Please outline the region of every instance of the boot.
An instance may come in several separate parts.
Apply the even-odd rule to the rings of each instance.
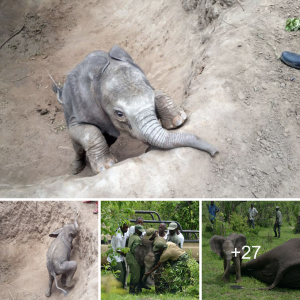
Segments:
[[[129,294],[136,294],[135,290],[136,286],[136,284],[134,284],[130,283],[129,290]]]
[[[151,290],[151,288],[146,285],[147,284],[141,281],[140,283],[140,287],[148,290]]]
[[[286,51],[284,51],[281,55],[281,60],[287,65],[294,68],[299,69],[300,69],[300,55],[298,54]]]
[[[277,237],[277,232],[275,230],[275,236],[273,237]]]
[[[142,288],[140,283],[138,284],[137,285],[137,294],[141,292],[142,292]]]

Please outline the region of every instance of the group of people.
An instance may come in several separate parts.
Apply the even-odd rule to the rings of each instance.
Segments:
[[[114,256],[117,262],[116,266],[111,266],[113,271],[119,271],[117,278],[121,283],[123,288],[126,288],[127,274],[127,270],[130,270],[131,275],[129,293],[133,294],[141,292],[143,288],[146,289],[150,289],[142,279],[148,276],[159,268],[161,271],[163,263],[168,262],[175,269],[179,261],[186,262],[188,258],[187,254],[183,249],[184,238],[178,229],[176,223],[170,223],[168,229],[165,223],[160,223],[158,229],[150,228],[146,231],[143,227],[143,218],[138,217],[135,224],[129,228],[128,224],[123,224],[112,238],[111,245],[114,252]],[[145,274],[145,267],[141,267],[135,257],[134,253],[137,246],[142,244],[141,238],[149,240],[153,243],[153,250],[155,254],[155,262],[152,269]],[[128,253],[123,253],[120,249],[125,248],[125,246],[130,249]],[[178,290],[175,288],[170,291],[175,293]],[[112,260],[108,257],[110,264]]]
[[[274,237],[276,237],[280,238],[280,229],[282,225],[282,215],[279,209],[279,206],[276,206],[276,210],[274,227],[273,228],[275,235]],[[253,203],[251,203],[251,206],[248,211],[248,220],[249,226],[255,229],[255,218],[258,214],[258,210],[254,207]],[[214,201],[211,201],[211,203],[209,206],[210,221],[213,225],[214,224],[216,217],[216,213],[219,212],[219,208],[214,204]],[[298,221],[298,226],[296,232],[300,231],[300,214],[299,212]],[[277,233],[278,230],[278,235]]]

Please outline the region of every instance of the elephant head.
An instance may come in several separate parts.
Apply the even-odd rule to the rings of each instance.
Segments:
[[[75,261],[70,261],[70,258],[72,246],[72,241],[76,236],[78,232],[79,228],[76,219],[74,223],[67,224],[48,235],[52,237],[56,238],[51,244],[48,250],[47,255],[47,261],[46,263],[49,274],[49,283],[48,288],[46,292],[46,296],[50,298],[53,281],[55,280],[56,287],[62,291],[66,294],[68,293],[61,288],[59,288],[57,284],[57,280],[56,276],[61,274],[61,282],[63,286],[72,287],[72,279],[77,269],[77,265]]]
[[[241,248],[247,244],[247,238],[242,234],[231,233],[226,239],[223,237],[218,235],[214,236],[210,239],[210,244],[211,248],[219,257],[223,258],[224,269],[224,273],[222,279],[227,282],[229,282],[230,272],[230,266],[232,260],[235,266],[236,274],[236,282],[241,282],[241,267],[242,257],[244,254],[244,250]]]
[[[105,70],[101,77],[99,91],[101,90],[101,97],[100,104],[105,111],[109,116],[111,121],[118,130],[125,132],[136,138],[157,148],[168,149],[179,147],[191,147],[206,151],[213,156],[218,152],[216,148],[210,145],[203,140],[191,134],[181,133],[173,133],[163,128],[157,117],[156,93],[148,81],[142,70],[135,64],[130,56],[121,48],[114,46],[108,55],[114,59],[110,60],[110,65]]]

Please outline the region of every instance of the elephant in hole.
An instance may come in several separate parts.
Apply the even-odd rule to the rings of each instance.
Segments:
[[[210,247],[219,257],[223,258],[224,272],[222,279],[226,282],[230,282],[230,265],[232,260],[234,264],[233,266],[235,270],[236,276],[236,282],[241,282],[241,271],[242,257],[244,254],[244,250],[241,248],[247,244],[247,240],[245,235],[241,234],[231,233],[226,239],[223,237],[218,235],[214,236],[210,239]],[[235,257],[235,249],[241,253],[236,253]]]
[[[155,148],[168,149],[180,147],[191,147],[208,152],[211,156],[215,156],[218,152],[217,148],[200,138],[192,134],[171,132],[167,130],[181,126],[187,118],[185,112],[173,102],[171,98],[163,92],[153,89],[142,70],[133,60],[126,51],[115,45],[109,52],[97,51],[91,53],[68,74],[67,79],[63,87],[59,87],[54,81],[53,89],[57,96],[58,101],[63,104],[65,117],[75,153],[75,158],[72,164],[72,173],[76,174],[82,171],[86,164],[86,156],[89,160],[92,170],[96,174],[114,165],[117,161],[108,148],[115,142],[122,131],[143,142]]]
[[[72,279],[77,269],[77,263],[74,261],[70,261],[70,258],[72,246],[72,241],[76,236],[79,229],[78,227],[77,220],[74,221],[76,222],[64,225],[62,228],[56,230],[48,236],[56,238],[51,244],[48,250],[47,255],[47,259],[46,263],[49,275],[49,281],[48,288],[45,294],[49,298],[51,295],[52,286],[54,279],[56,286],[59,290],[61,290],[66,296],[67,292],[61,288],[58,287],[57,282],[57,275],[61,275],[61,280],[62,286],[71,287],[73,286]]]
[[[253,277],[269,285],[269,287],[261,288],[261,290],[270,290],[277,287],[296,289],[300,289],[300,238],[294,238],[286,242],[263,254],[248,262],[241,264],[241,274]],[[231,265],[230,272],[233,275],[236,271]]]

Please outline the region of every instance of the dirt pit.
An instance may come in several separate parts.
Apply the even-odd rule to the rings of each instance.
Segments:
[[[58,201],[54,202],[14,201],[4,201],[0,203],[0,234],[1,238],[0,245],[0,299],[7,300],[12,300],[11,294],[17,300],[33,300],[46,299],[45,292],[48,285],[48,273],[46,265],[46,255],[48,248],[53,240],[48,235],[65,224],[74,222],[74,217],[78,216],[78,223],[80,230],[73,242],[73,248],[71,254],[71,259],[77,262],[77,270],[73,278],[75,285],[71,288],[66,288],[68,295],[65,297],[62,292],[57,289],[54,282],[52,288],[52,294],[49,299],[98,299],[98,220],[97,215],[93,215],[94,205],[88,205],[81,202],[66,202]],[[58,286],[62,287],[59,279]]]
[[[298,182],[300,166],[299,103],[300,78],[299,71],[282,64],[278,58],[282,51],[299,52],[298,44],[300,31],[289,33],[284,31],[286,18],[300,13],[296,2],[289,0],[251,0],[237,1],[231,0],[133,1],[94,1],[70,3],[62,0],[48,1],[15,1],[3,0],[1,4],[0,41],[5,41],[10,35],[21,30],[0,49],[0,125],[1,129],[0,152],[1,197],[140,197],[208,197],[258,197],[299,197],[300,189]],[[190,148],[181,148],[165,151],[152,151],[143,154],[146,145],[138,143],[134,144],[122,137],[114,150],[121,162],[94,177],[88,165],[80,175],[72,176],[70,167],[74,154],[65,123],[62,108],[51,89],[51,82],[45,69],[49,70],[57,81],[63,83],[69,71],[89,53],[95,50],[109,51],[115,43],[125,49],[143,70],[153,87],[165,91],[187,112],[188,120],[178,131],[196,134],[218,147],[220,154],[213,159],[206,153]]]

